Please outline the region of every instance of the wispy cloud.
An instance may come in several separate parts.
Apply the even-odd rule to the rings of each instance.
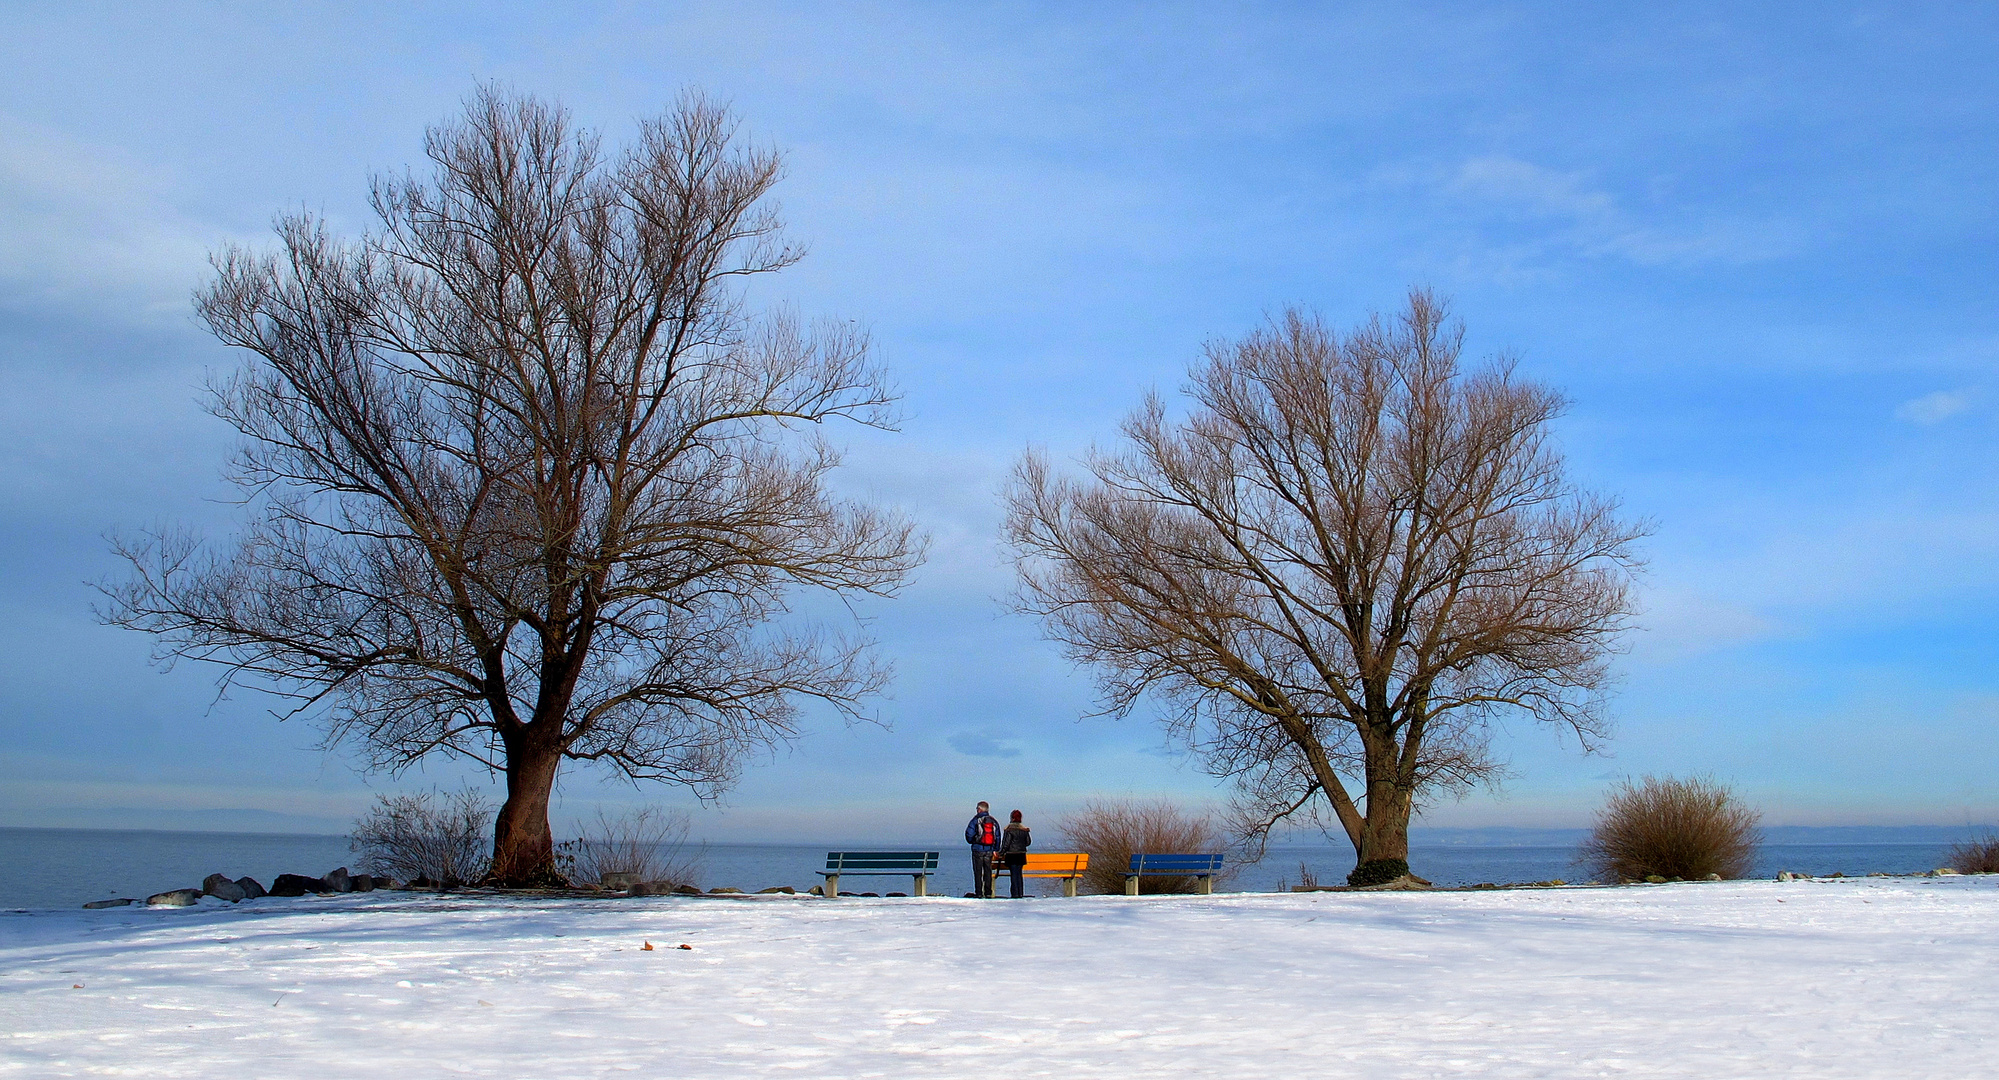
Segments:
[[[1896,408],[1894,414],[1897,419],[1922,426],[1934,425],[1970,410],[1976,402],[1976,393],[1969,388],[1945,391],[1938,391],[1906,401]]]
[[[1489,228],[1512,235],[1500,245],[1506,263],[1541,261],[1558,254],[1621,259],[1643,265],[1685,265],[1756,262],[1784,254],[1796,247],[1797,238],[1778,225],[1726,220],[1650,223],[1585,172],[1553,169],[1501,153],[1469,158],[1433,181],[1442,191],[1475,211],[1499,212],[1506,220],[1486,222]]]
[[[948,739],[948,744],[960,753],[968,756],[996,758],[1011,758],[1021,756],[1022,751],[1009,740],[1003,740],[979,733],[961,733]]]

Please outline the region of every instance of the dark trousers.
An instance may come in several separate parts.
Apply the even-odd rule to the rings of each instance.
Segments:
[[[979,898],[992,898],[994,872],[992,858],[994,849],[974,846],[971,853],[973,867],[974,895]]]
[[[1011,898],[1024,898],[1023,865],[1019,863],[1011,863],[1008,867],[1011,878]]]

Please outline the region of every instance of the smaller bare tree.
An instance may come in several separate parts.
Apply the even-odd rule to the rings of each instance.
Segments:
[[[695,886],[700,873],[701,853],[688,847],[692,821],[685,812],[645,807],[615,815],[601,810],[578,838],[558,846],[558,858],[569,856],[577,881],[600,882],[608,874],[627,874],[641,882],[664,882],[679,886]]]
[[[1019,557],[1021,609],[1041,617],[1048,634],[1097,672],[1106,712],[1127,715],[1148,697],[1168,706],[1168,727],[1239,787],[1238,820],[1252,844],[1291,816],[1327,810],[1354,846],[1362,877],[1406,872],[1408,820],[1421,793],[1471,787],[1494,776],[1487,722],[1508,713],[1559,724],[1593,746],[1607,731],[1598,704],[1608,676],[1606,658],[1629,614],[1630,545],[1642,530],[1619,520],[1613,503],[1572,485],[1548,432],[1563,399],[1500,362],[1469,369],[1459,363],[1463,331],[1433,295],[1415,291],[1399,319],[1375,319],[1345,335],[1298,309],[1238,341],[1213,343],[1190,377],[1191,414],[1179,420],[1153,395],[1123,424],[1124,448],[1090,455],[1085,481],[1060,476],[1039,453],[1023,457],[1011,486],[1008,534]]]
[[[1637,783],[1626,780],[1615,787],[1580,852],[1580,862],[1600,881],[1612,884],[1658,878],[1696,881],[1712,875],[1726,880],[1749,876],[1760,839],[1760,813],[1744,805],[1727,785],[1708,777],[1681,778],[1647,776]]]
[[[371,875],[391,877],[404,883],[423,882],[446,888],[480,880],[487,868],[493,807],[483,794],[469,787],[450,794],[432,792],[378,796],[378,804],[357,822],[349,842],[360,866]]]
[[[1169,800],[1093,799],[1058,823],[1064,846],[1090,855],[1090,865],[1080,883],[1084,892],[1111,894],[1123,892],[1130,858],[1135,853],[1176,854],[1203,854],[1218,851],[1224,846],[1210,817],[1187,814]],[[1197,888],[1195,877],[1150,876],[1139,879],[1140,892],[1148,894],[1191,893]]]

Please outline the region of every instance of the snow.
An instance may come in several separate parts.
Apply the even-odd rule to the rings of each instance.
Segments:
[[[169,909],[0,914],[0,1076],[398,1075],[563,1078],[636,1072],[691,1076],[1010,1076],[1601,1077],[1795,1075],[1838,1077],[1981,1075],[1999,1028],[1999,890],[1992,877],[1717,883],[1508,891],[975,901],[956,899],[717,899],[497,900],[386,893]]]

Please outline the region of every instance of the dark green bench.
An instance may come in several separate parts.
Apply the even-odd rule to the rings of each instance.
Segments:
[[[1138,896],[1140,876],[1156,876],[1197,877],[1201,894],[1211,894],[1213,877],[1220,872],[1224,858],[1222,854],[1139,853],[1131,855],[1125,878],[1125,895]]]
[[[825,880],[821,891],[828,899],[839,896],[839,881],[842,876],[898,876],[907,874],[913,878],[912,895],[919,897],[927,896],[927,877],[937,871],[939,852],[828,852],[825,870],[818,871]]]

